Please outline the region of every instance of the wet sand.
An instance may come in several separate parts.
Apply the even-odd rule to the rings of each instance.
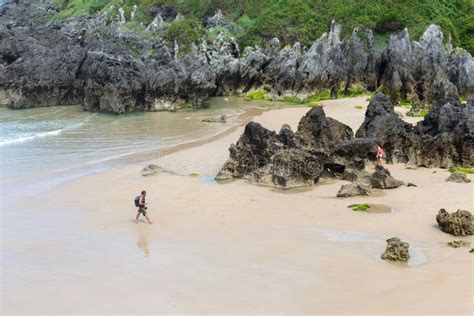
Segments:
[[[455,237],[441,232],[436,225],[435,216],[441,206],[451,212],[459,208],[473,210],[473,184],[448,183],[443,180],[449,175],[446,170],[421,168],[410,171],[400,164],[387,165],[393,176],[402,181],[415,183],[418,187],[403,187],[367,197],[335,198],[337,191],[344,181],[330,181],[298,192],[274,190],[237,181],[217,185],[212,179],[228,157],[228,147],[242,134],[243,126],[209,141],[161,154],[151,161],[170,171],[150,177],[142,177],[139,173],[144,163],[135,164],[109,172],[92,175],[66,183],[44,195],[24,202],[19,210],[4,213],[2,225],[18,232],[18,240],[3,240],[2,248],[9,256],[2,256],[2,312],[7,313],[208,313],[363,314],[420,315],[424,314],[471,315],[473,311],[473,255],[464,247],[454,249],[445,245],[452,240],[472,241],[471,237]],[[363,122],[366,104],[365,97],[323,102],[326,114],[356,129]],[[309,108],[278,108],[253,118],[267,128],[278,130],[286,122],[295,130],[299,120]],[[406,265],[391,264],[380,259],[387,238],[397,236],[410,243],[411,261]],[[150,215],[156,224],[134,223],[133,197],[142,189],[147,189]],[[358,203],[383,204],[394,209],[389,213],[372,213],[354,212],[346,206]],[[364,105],[364,110],[355,109],[353,105]],[[27,219],[19,224],[18,217]]]

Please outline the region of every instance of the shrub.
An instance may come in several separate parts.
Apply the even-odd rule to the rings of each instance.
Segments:
[[[265,91],[261,90],[254,90],[256,91],[251,91],[243,94],[244,100],[248,101],[265,100],[267,101],[272,99],[267,95],[267,94]]]
[[[283,99],[284,102],[297,104],[301,104],[306,103],[306,99],[301,99],[296,97],[286,96]]]
[[[363,85],[359,84],[354,84],[346,91],[345,96],[348,97],[355,97],[367,94],[367,90],[366,89]]]
[[[308,102],[326,100],[330,100],[331,98],[329,90],[322,90],[311,95],[306,99]]]

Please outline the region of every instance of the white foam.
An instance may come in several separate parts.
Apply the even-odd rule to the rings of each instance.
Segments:
[[[50,136],[54,136],[59,135],[63,130],[61,129],[60,129],[52,131],[39,133],[29,136],[21,136],[14,139],[8,140],[1,142],[0,143],[0,147],[12,144],[18,143],[22,143],[36,139]]]

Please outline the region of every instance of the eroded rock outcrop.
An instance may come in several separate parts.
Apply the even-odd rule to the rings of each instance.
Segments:
[[[453,173],[444,181],[448,182],[463,183],[470,183],[471,181],[467,176],[467,175],[460,173]]]
[[[325,115],[324,110],[318,107],[313,108],[300,120],[296,133],[287,124],[277,133],[267,130],[259,124],[252,122],[248,124],[238,142],[230,147],[230,157],[217,176],[217,179],[244,178],[256,183],[284,188],[311,185],[322,177],[333,177],[350,181],[379,189],[392,189],[400,186],[404,183],[393,178],[388,170],[379,165],[371,175],[365,168],[367,161],[375,160],[376,144],[380,144],[385,149],[386,159],[390,162],[402,162],[417,166],[438,167],[450,167],[456,165],[474,165],[472,138],[473,115],[471,114],[474,109],[472,102],[465,104],[446,102],[437,103],[424,120],[415,126],[405,122],[394,112],[393,105],[383,94],[379,93],[372,100],[367,108],[365,120],[353,139],[353,132],[349,127]]]
[[[387,246],[385,252],[381,256],[382,259],[387,260],[394,262],[408,262],[410,257],[409,252],[409,245],[407,242],[403,242],[397,237],[393,237],[387,240]]]
[[[317,91],[328,90],[335,99],[338,90],[347,91],[355,82],[373,90],[381,86],[390,93],[425,102],[461,95],[468,97],[474,95],[474,60],[468,52],[455,49],[449,55],[443,45],[443,35],[437,26],[430,26],[418,42],[411,42],[407,31],[391,38],[389,45],[383,52],[374,50],[372,31],[355,29],[350,39],[340,40],[341,26],[333,21],[328,32],[324,34],[306,50],[297,42],[291,47],[281,48],[278,39],[272,39],[263,47],[245,47],[242,54],[234,38],[221,35],[211,44],[204,41],[184,57],[178,57],[179,45],[175,44],[174,48],[164,46],[159,34],[172,21],[180,16],[172,6],[153,7],[149,14],[155,19],[146,29],[158,36],[144,36],[127,30],[123,24],[125,16],[110,20],[105,12],[94,16],[79,16],[49,23],[50,18],[57,13],[48,0],[8,1],[0,9],[0,105],[16,108],[53,105],[82,104],[86,110],[118,113],[153,110],[174,110],[184,101],[199,108],[209,96],[244,92],[254,89],[265,89],[274,99],[289,96],[303,98]],[[232,30],[235,26],[220,11],[206,21],[207,28],[221,27]],[[402,161],[408,158],[395,152],[393,156]]]
[[[370,190],[367,186],[360,184],[355,184],[354,183],[350,184],[342,185],[337,194],[337,197],[348,197],[359,196],[370,195]]]
[[[436,217],[437,222],[443,232],[448,233],[455,236],[464,236],[473,235],[474,229],[473,220],[473,216],[469,211],[465,210],[458,210],[450,214],[444,209],[440,209]]]
[[[370,181],[371,185],[373,188],[382,189],[391,189],[400,187],[404,183],[401,181],[397,180],[392,177],[390,173],[387,169],[377,165],[376,168],[375,172],[370,176]]]
[[[324,111],[320,108],[313,108],[302,118],[295,134],[288,126],[283,126],[279,133],[267,130],[258,123],[250,122],[236,144],[230,147],[230,157],[215,179],[240,178],[245,178],[262,185],[268,185],[286,188],[311,185],[318,180],[323,171],[331,165],[331,155],[335,146],[339,143],[352,138],[352,130],[347,126],[331,118],[326,117]]]
[[[407,123],[398,117],[391,102],[382,93],[378,93],[370,102],[365,115],[365,120],[356,133],[356,137],[372,139],[383,147],[385,154],[385,159],[389,162],[396,162],[407,163],[414,166],[435,167],[445,168],[459,165],[472,166],[474,162],[474,100],[469,101],[465,104],[451,99],[435,103],[424,119],[415,126]]]

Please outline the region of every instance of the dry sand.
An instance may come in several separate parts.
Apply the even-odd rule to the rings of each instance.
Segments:
[[[408,170],[399,164],[387,166],[394,177],[418,185],[379,192],[370,197],[334,198],[343,181],[328,182],[296,191],[283,191],[251,185],[240,180],[218,185],[211,180],[227,158],[229,145],[237,140],[244,127],[240,127],[234,131],[207,143],[174,152],[151,161],[171,172],[149,177],[140,176],[141,164],[87,177],[64,184],[46,195],[27,202],[30,208],[40,204],[53,212],[77,211],[82,215],[67,229],[79,232],[84,240],[93,241],[86,245],[57,241],[45,242],[26,248],[25,244],[8,245],[30,254],[49,252],[59,266],[57,274],[53,268],[31,281],[13,285],[11,279],[3,289],[3,311],[13,313],[29,312],[38,313],[204,313],[365,314],[416,315],[428,314],[473,315],[473,255],[468,252],[469,248],[452,249],[445,244],[456,239],[472,242],[471,237],[459,238],[443,233],[436,226],[435,216],[441,206],[452,212],[459,208],[473,210],[473,185],[444,182],[449,173],[440,169],[426,169]],[[325,112],[356,130],[363,120],[367,102],[365,97],[322,102]],[[295,130],[298,122],[309,108],[283,108],[265,112],[253,119],[266,127],[277,130],[286,122]],[[388,263],[379,258],[386,245],[385,239],[396,235],[409,242],[412,258],[407,266]],[[150,215],[156,224],[133,223],[135,212],[131,200],[142,189],[147,189]],[[370,214],[350,211],[346,206],[353,203],[370,203],[387,205],[394,210],[390,213]],[[353,105],[363,105],[364,109],[356,109]],[[188,176],[197,172],[198,177]]]

